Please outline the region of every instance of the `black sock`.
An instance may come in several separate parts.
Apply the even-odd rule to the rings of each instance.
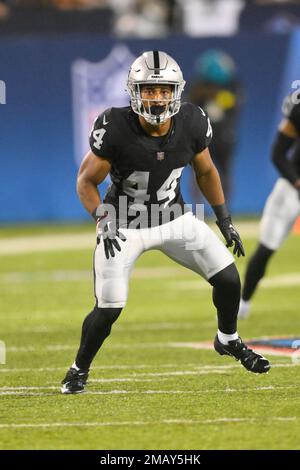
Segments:
[[[242,299],[246,301],[250,300],[260,280],[264,276],[267,264],[274,251],[269,249],[263,245],[259,244],[255,252],[250,259],[247,268],[245,278],[245,282],[243,288],[242,295]]]
[[[95,307],[94,309],[85,319],[82,326],[82,332],[80,346],[75,361],[77,366],[81,369],[88,370],[92,361],[104,341],[110,333],[112,325],[118,318],[123,308],[99,308]]]
[[[234,334],[237,330],[237,318],[239,306],[241,285],[238,271],[234,263],[233,263],[218,273],[209,280],[210,283],[213,287],[213,302],[217,309],[218,319],[218,328],[222,333],[229,334]]]

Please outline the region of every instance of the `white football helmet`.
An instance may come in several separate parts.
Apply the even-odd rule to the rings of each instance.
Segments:
[[[158,51],[149,51],[144,53],[134,61],[129,71],[127,86],[127,90],[131,98],[131,106],[134,112],[144,117],[147,122],[154,125],[161,124],[174,115],[179,111],[181,104],[181,95],[184,88],[185,82],[180,68],[176,61],[164,52]],[[148,106],[144,104],[146,100],[141,98],[141,85],[171,85],[173,89],[171,100],[159,100],[159,102],[165,102],[165,106],[150,106],[150,101],[153,102],[155,100],[149,100]]]

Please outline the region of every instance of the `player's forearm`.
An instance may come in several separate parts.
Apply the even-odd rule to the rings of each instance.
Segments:
[[[197,177],[197,181],[199,188],[204,196],[211,206],[216,206],[224,204],[225,200],[220,178],[219,174],[214,165],[208,172],[203,175]]]
[[[97,185],[85,178],[79,177],[77,181],[77,193],[82,204],[91,215],[95,209],[101,204],[101,201]]]

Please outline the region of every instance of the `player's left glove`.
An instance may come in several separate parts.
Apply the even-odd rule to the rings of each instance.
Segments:
[[[234,244],[233,255],[237,254],[238,257],[243,256],[245,256],[245,253],[242,241],[237,231],[234,227],[230,216],[227,217],[223,219],[215,221],[227,242],[226,245],[228,247],[232,247]]]
[[[97,236],[97,244],[99,244],[103,238],[105,255],[108,260],[110,256],[115,258],[115,250],[120,252],[121,248],[119,243],[117,239],[118,238],[123,242],[127,240],[124,234],[117,229],[116,225],[116,221],[112,220],[109,214],[106,210],[103,215],[96,218],[97,226],[96,230]]]
[[[218,205],[212,207],[217,217],[216,223],[218,226],[226,241],[226,246],[231,248],[234,244],[234,248],[233,252],[235,256],[236,253],[238,257],[245,256],[245,253],[242,241],[237,231],[234,227],[232,223],[231,217],[229,213],[225,203]]]

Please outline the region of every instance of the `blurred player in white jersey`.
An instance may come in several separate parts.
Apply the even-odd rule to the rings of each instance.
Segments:
[[[259,243],[248,264],[246,272],[239,312],[239,318],[247,318],[250,312],[250,301],[257,288],[259,282],[264,276],[268,262],[273,255],[280,247],[288,235],[296,220],[300,213],[300,104],[294,94],[289,96],[284,100],[282,108],[284,117],[280,124],[272,149],[272,160],[281,175],[268,198],[263,213],[260,225],[260,232]]]

